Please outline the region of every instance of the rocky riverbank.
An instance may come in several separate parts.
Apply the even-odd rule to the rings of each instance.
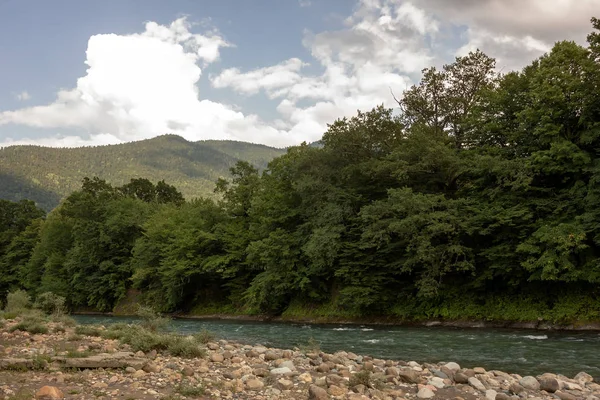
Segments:
[[[16,329],[20,320],[6,320],[0,331],[0,398],[9,399],[163,399],[340,399],[455,399],[459,400],[482,399],[496,400],[527,399],[600,400],[600,387],[589,374],[582,372],[573,377],[550,374],[524,377],[500,371],[487,371],[482,368],[465,369],[453,362],[422,364],[412,361],[378,359],[346,352],[331,354],[323,353],[315,346],[299,349],[276,349],[221,340],[208,340],[202,346],[200,356],[176,357],[166,350],[141,352],[106,335],[107,329],[90,330],[91,336],[76,332],[76,328],[50,322],[46,324],[50,333],[34,334]]]

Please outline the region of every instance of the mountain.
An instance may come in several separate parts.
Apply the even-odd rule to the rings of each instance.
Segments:
[[[146,178],[154,182],[163,180],[179,189],[186,198],[212,195],[216,178],[229,176],[229,169],[239,160],[247,161],[261,169],[265,168],[270,160],[284,153],[286,150],[244,142],[211,140],[195,142],[190,142],[176,135],[163,135],[156,138],[123,144],[93,147],[69,148],[53,148],[37,146],[12,146],[0,149],[0,198],[16,201],[25,198],[34,200],[41,207],[48,210],[54,208],[63,197],[80,188],[83,177],[97,176],[114,185],[121,185],[129,182],[133,178]]]

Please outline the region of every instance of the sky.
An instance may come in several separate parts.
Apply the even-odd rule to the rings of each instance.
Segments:
[[[422,68],[443,65],[478,48],[497,60],[498,71],[518,70],[551,49],[556,40],[573,40],[582,45],[591,29],[590,17],[600,17],[600,0],[150,0],[0,0],[0,147],[21,144],[67,147],[114,144],[150,138],[171,132],[188,140],[229,139],[282,147],[319,140],[331,122],[383,104],[388,107],[397,107],[390,90],[397,96],[420,79]]]

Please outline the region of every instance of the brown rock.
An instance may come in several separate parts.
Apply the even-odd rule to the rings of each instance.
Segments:
[[[421,382],[421,377],[419,373],[418,372],[411,369],[404,369],[400,371],[399,370],[399,375],[398,375],[401,380],[407,383],[410,383],[417,384]]]
[[[156,373],[160,372],[160,367],[156,364],[152,362],[150,362],[145,365],[144,365],[142,369],[147,373]]]
[[[45,386],[41,388],[40,388],[36,394],[35,393],[35,398],[40,400],[44,400],[63,399],[64,395],[61,390],[56,387],[50,386]]]
[[[497,393],[495,397],[495,400],[511,400],[511,397],[508,395],[504,393]]]
[[[540,386],[540,390],[544,390],[550,393],[553,393],[559,390],[559,384],[557,380],[553,378],[543,378],[539,380]]]
[[[246,381],[246,387],[250,390],[259,390],[263,388],[264,387],[264,383],[261,380],[257,379],[250,379]]]
[[[194,369],[187,365],[185,366],[184,366],[181,372],[183,376],[185,376],[189,377],[194,375]]]
[[[468,382],[469,377],[466,375],[460,372],[459,372],[454,375],[454,381],[457,383],[463,384],[467,384]]]
[[[325,373],[329,372],[330,368],[328,364],[326,363],[321,363],[316,369],[317,372]]]
[[[224,357],[223,354],[217,353],[212,353],[210,357],[211,361],[216,362],[222,362],[224,361]]]
[[[309,390],[308,400],[329,400],[330,398],[326,390],[322,388],[315,385],[310,385]]]
[[[335,396],[342,396],[346,394],[347,393],[347,389],[334,385],[330,385],[327,391],[330,395]]]
[[[577,397],[571,394],[566,392],[556,391],[555,394],[557,396],[562,400],[577,400]]]

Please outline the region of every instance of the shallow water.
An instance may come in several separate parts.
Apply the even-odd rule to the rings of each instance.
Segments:
[[[191,334],[205,329],[211,331],[219,338],[282,348],[306,345],[311,338],[319,342],[322,350],[328,352],[342,350],[364,355],[408,361],[427,362],[455,361],[463,367],[481,367],[526,375],[534,375],[546,372],[559,373],[571,377],[582,370],[600,379],[600,334],[596,332],[546,332],[527,330],[468,328],[381,326],[358,326],[224,320],[173,320],[172,329],[180,333]],[[74,317],[79,323],[106,324],[118,322],[133,322],[133,318],[79,315]]]

